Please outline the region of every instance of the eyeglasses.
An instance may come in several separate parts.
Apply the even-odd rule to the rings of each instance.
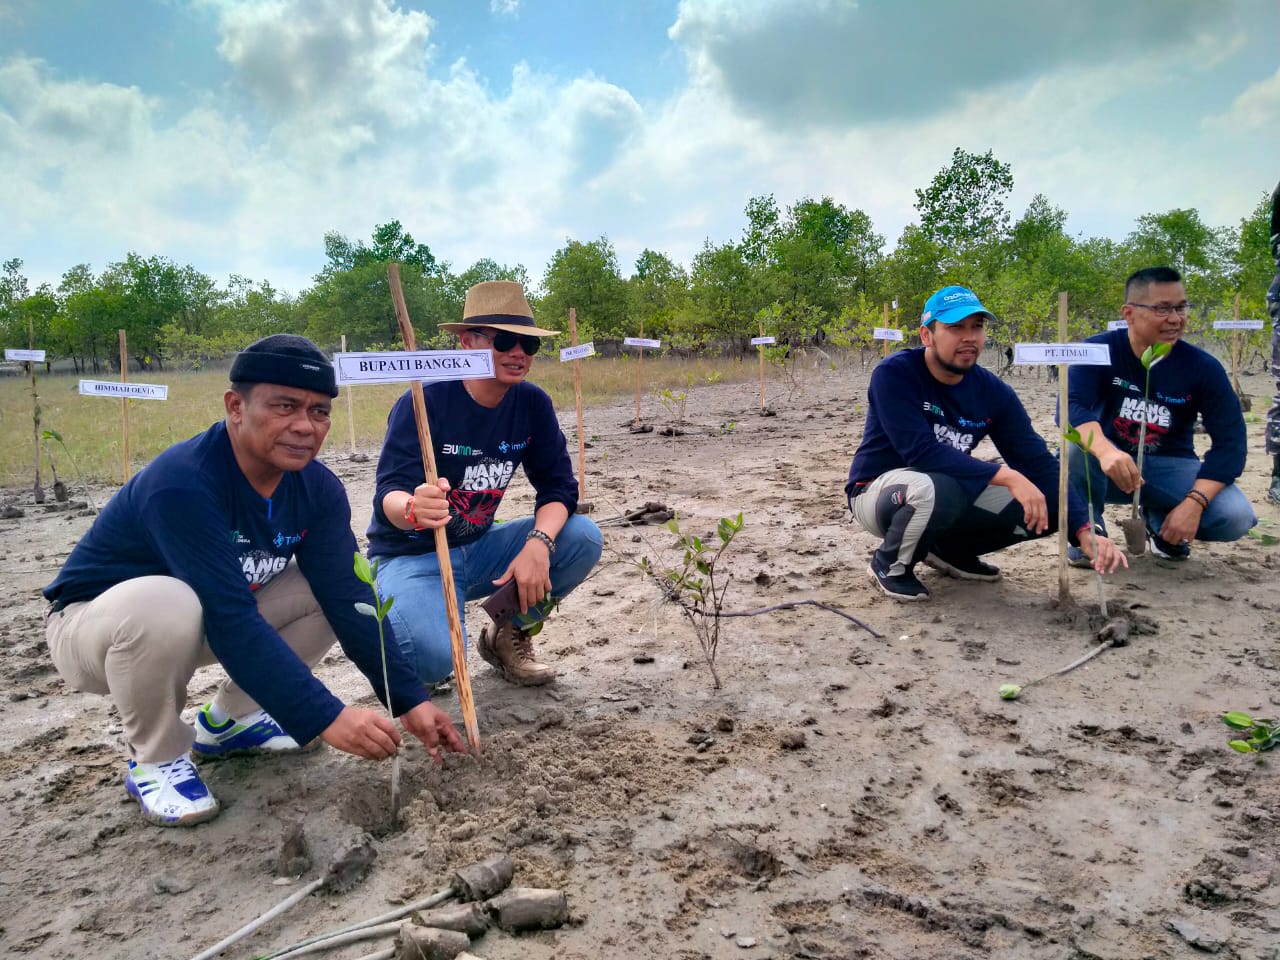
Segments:
[[[1177,305],[1160,304],[1156,305],[1140,303],[1128,303],[1125,305],[1136,307],[1140,307],[1148,309],[1155,313],[1157,316],[1166,318],[1175,312],[1181,316],[1187,316],[1191,308],[1189,303],[1185,302]]]
[[[541,340],[538,336],[520,335],[510,331],[499,330],[492,334],[478,329],[473,329],[468,332],[490,340],[494,349],[500,353],[504,353],[512,349],[518,342],[526,355],[533,356],[540,350]]]

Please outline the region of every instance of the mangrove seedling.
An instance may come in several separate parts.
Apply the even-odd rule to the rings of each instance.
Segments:
[[[1087,456],[1091,455],[1092,433],[1086,441],[1076,428],[1069,425],[1063,431],[1064,438],[1081,449]],[[1089,527],[1095,538],[1095,552],[1096,546],[1097,527],[1095,521],[1094,508],[1091,493],[1091,471],[1086,464],[1085,476],[1086,484],[1087,504]],[[1094,568],[1094,573],[1097,585],[1101,615],[1104,620],[1108,617],[1104,585],[1101,572]]]
[[[376,559],[372,563],[357,550],[353,561],[355,576],[371,588],[376,605],[359,602],[355,604],[356,610],[362,614],[374,617],[377,621],[383,676],[385,704],[389,718],[394,722],[388,674],[384,620],[394,601],[394,596],[380,598],[376,578],[379,563]],[[394,823],[398,818],[400,791],[400,758],[398,750],[393,759],[391,817]]]
[[[1146,348],[1140,358],[1145,374],[1143,397],[1142,416],[1139,431],[1136,466],[1141,477],[1145,452],[1145,441],[1149,416],[1149,401],[1151,369],[1170,352],[1172,345],[1168,343],[1156,343]],[[1121,523],[1129,553],[1140,554],[1145,551],[1146,541],[1146,527],[1140,509],[1141,484],[1133,492],[1131,516]]]
[[[1232,730],[1241,735],[1229,740],[1227,745],[1241,754],[1257,754],[1271,749],[1280,743],[1280,724],[1271,719],[1255,718],[1242,712],[1235,711],[1224,714],[1221,718],[1222,722]]]
[[[48,449],[48,444],[51,440],[57,443],[75,472],[91,508],[96,512],[97,508],[82,473],[67,447],[60,433],[51,429],[43,429],[41,435],[42,441],[44,445],[46,456],[53,471],[55,482],[55,497],[58,480],[53,458]]]

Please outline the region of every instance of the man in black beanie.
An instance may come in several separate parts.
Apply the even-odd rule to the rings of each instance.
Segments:
[[[257,341],[235,357],[224,399],[226,418],[205,432],[167,449],[114,495],[44,593],[50,604],[45,634],[54,665],[71,687],[112,697],[120,715],[128,759],[125,786],[149,821],[166,826],[188,826],[214,818],[220,808],[191,762],[190,751],[207,758],[250,752],[295,753],[319,738],[345,752],[375,760],[393,756],[401,740],[395,726],[381,711],[345,705],[310,672],[336,640],[386,702],[377,622],[355,608],[374,601],[372,591],[353,574],[355,547],[346,492],[334,474],[314,460],[329,430],[332,398],[338,394],[331,362],[309,339],[281,333]],[[448,716],[429,703],[427,691],[388,633],[384,665],[394,713],[436,760],[440,749],[464,749]],[[229,675],[212,700],[197,711],[193,727],[180,719],[195,668],[218,662]]]

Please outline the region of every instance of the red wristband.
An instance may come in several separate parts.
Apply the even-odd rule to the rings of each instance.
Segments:
[[[414,509],[414,499],[411,495],[405,504],[403,514],[403,519],[412,525],[414,530],[420,530],[425,529],[417,521]]]

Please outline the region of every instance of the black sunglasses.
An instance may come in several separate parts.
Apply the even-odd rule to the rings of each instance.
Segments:
[[[526,335],[520,335],[510,331],[500,330],[492,334],[479,329],[472,329],[468,332],[479,335],[490,340],[494,349],[501,353],[511,350],[518,342],[526,355],[532,356],[538,353],[541,345],[541,340],[538,336]]]

